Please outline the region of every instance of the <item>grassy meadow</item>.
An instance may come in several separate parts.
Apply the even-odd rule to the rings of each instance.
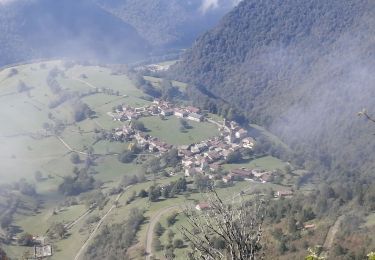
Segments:
[[[12,224],[22,232],[27,232],[36,235],[45,235],[49,227],[54,223],[70,223],[86,213],[88,208],[82,204],[64,207],[55,214],[52,213],[66,198],[58,192],[58,187],[65,176],[71,175],[75,165],[70,161],[71,151],[55,136],[44,136],[46,132],[42,125],[58,120],[62,121],[66,126],[59,136],[74,150],[81,151],[90,146],[98,157],[93,168],[96,172],[93,178],[103,182],[102,191],[106,192],[111,188],[118,186],[124,175],[132,175],[141,171],[141,165],[134,163],[125,164],[118,161],[117,154],[128,148],[129,144],[105,141],[96,142],[94,130],[99,129],[109,130],[116,127],[121,127],[123,123],[113,121],[107,113],[115,106],[125,104],[136,107],[150,103],[141,98],[144,94],[124,75],[115,75],[107,68],[96,66],[86,66],[76,65],[67,67],[63,61],[49,61],[38,63],[28,64],[15,67],[17,73],[9,78],[10,69],[0,70],[0,157],[1,163],[0,184],[11,183],[24,178],[35,185],[41,207],[37,210],[32,210],[32,201],[25,198],[23,202],[24,208],[16,212]],[[163,208],[179,205],[194,204],[205,199],[202,194],[194,193],[152,203],[146,198],[138,198],[129,204],[127,202],[131,195],[154,184],[153,180],[131,186],[119,199],[119,204],[104,221],[102,226],[125,221],[130,208],[137,207],[144,209],[146,219],[137,235],[138,245],[144,246],[149,220]],[[217,126],[206,122],[199,123],[188,121],[191,127],[185,131],[180,131],[181,124],[178,118],[171,116],[163,120],[158,117],[148,117],[140,119],[148,130],[150,135],[158,138],[170,144],[177,145],[196,143],[219,134]],[[120,93],[116,96],[98,93],[85,96],[80,99],[96,112],[96,117],[77,123],[73,121],[71,104],[69,100],[51,110],[48,105],[54,97],[46,82],[48,74],[55,67],[64,71],[65,76],[59,76],[58,81],[63,89],[85,93],[95,89],[110,88]],[[117,196],[108,196],[109,200],[102,210],[96,209],[90,212],[68,231],[67,238],[54,242],[54,260],[73,259],[96,225],[86,223],[88,219],[94,216],[103,217],[112,205]],[[268,170],[284,169],[286,164],[271,155],[237,164],[223,165],[226,170],[242,167],[257,168]],[[282,186],[271,184],[262,184],[245,181],[218,191],[219,195],[225,198],[230,198],[242,190],[249,192],[256,190],[281,189]],[[9,244],[4,248],[9,255],[17,259],[21,258],[24,252],[32,249]],[[182,174],[168,178],[162,177],[155,180],[156,184],[167,184],[180,178]],[[18,92],[17,86],[21,80],[31,87],[27,92]],[[39,170],[45,178],[43,181],[35,181],[34,174]],[[185,221],[179,215],[177,224],[172,230],[179,237],[177,227]],[[185,259],[183,250],[176,249],[177,259]],[[160,83],[160,78],[145,77],[156,85]],[[171,82],[182,90],[187,86],[180,82]],[[164,234],[161,239],[164,244],[167,236]],[[165,216],[161,221],[165,225]],[[80,159],[85,159],[82,154]]]

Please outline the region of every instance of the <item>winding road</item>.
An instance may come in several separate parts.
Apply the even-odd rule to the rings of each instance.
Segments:
[[[95,235],[98,230],[104,221],[107,217],[112,211],[116,207],[115,203],[111,206],[111,207],[106,213],[100,220],[93,231],[91,233],[88,238],[82,246],[76,255],[74,259],[75,260],[81,259],[80,258],[81,254],[83,253],[87,246]],[[118,202],[121,196],[125,193],[127,189],[131,187],[133,185],[129,185],[131,186],[126,187],[122,193],[118,194],[118,195],[115,200],[116,203],[117,201]]]
[[[160,219],[162,216],[168,213],[179,209],[179,206],[170,206],[170,207],[162,209],[155,215],[151,218],[147,229],[146,246],[145,244],[146,252],[146,260],[150,260],[152,256],[152,244],[154,233],[154,229],[156,224]]]
[[[344,219],[345,216],[344,215],[340,215],[336,220],[333,226],[331,226],[326,236],[325,241],[323,245],[323,250],[322,255],[325,257],[327,257],[330,249],[332,246],[336,235],[339,230],[341,224]]]
[[[146,249],[146,260],[150,260],[152,256],[152,245],[154,233],[154,229],[156,224],[160,219],[162,216],[166,214],[175,210],[179,210],[181,207],[181,205],[175,205],[177,206],[172,206],[162,209],[155,215],[151,218],[147,229],[145,249]],[[226,199],[225,202],[232,200],[232,203],[237,197],[241,196],[241,193],[246,192],[252,189],[252,187],[251,187],[244,189],[237,193],[234,193],[233,196]]]
[[[74,149],[61,138],[62,137],[57,136],[56,137],[69,151],[78,153],[83,155],[87,155],[89,154],[84,152],[78,151]]]

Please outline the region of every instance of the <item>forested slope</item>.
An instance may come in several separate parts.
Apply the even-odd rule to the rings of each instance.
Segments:
[[[116,62],[126,62],[144,57],[149,50],[147,42],[140,36],[134,28],[118,18],[108,13],[99,7],[87,1],[78,1],[68,0],[60,1],[38,0],[26,0],[22,1],[11,1],[5,4],[0,4],[0,65],[36,58],[67,57],[81,59],[98,59]]]
[[[196,0],[187,1],[175,0],[155,0],[151,1],[147,0],[92,0],[104,9],[136,28],[142,37],[148,40],[149,44],[158,47],[189,47],[198,35],[208,29],[213,27],[225,13],[229,12],[233,7],[237,1],[233,0],[208,1]],[[211,5],[204,4],[204,2],[212,2]]]
[[[359,170],[368,174],[373,173],[374,167],[373,152],[375,148],[374,127],[355,115],[364,107],[375,113],[375,7],[375,1],[305,0],[266,1],[245,0],[234,10],[227,15],[216,27],[199,38],[191,50],[187,52],[183,60],[172,69],[171,75],[181,80],[189,82],[202,92],[223,100],[247,115],[250,120],[264,125],[273,132],[280,136],[297,151],[299,162],[307,164],[318,172],[325,170],[338,173]]]

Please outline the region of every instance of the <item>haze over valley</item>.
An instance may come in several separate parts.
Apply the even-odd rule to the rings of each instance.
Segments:
[[[87,260],[146,259],[310,259],[375,259],[375,184],[374,180],[375,122],[375,2],[368,0],[347,1],[301,0],[188,0],[79,0],[0,0],[0,198],[0,260],[19,259]]]

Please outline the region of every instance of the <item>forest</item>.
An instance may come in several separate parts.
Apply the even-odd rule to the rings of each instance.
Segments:
[[[241,120],[243,115],[249,122],[262,125],[283,139],[296,153],[291,157],[297,164],[305,166],[322,178],[333,180],[350,175],[360,175],[364,178],[373,172],[374,166],[371,154],[375,147],[372,126],[356,114],[364,107],[375,112],[375,104],[372,98],[375,94],[373,71],[375,67],[374,58],[375,52],[373,35],[375,22],[371,15],[375,10],[375,3],[367,1],[313,1],[302,1],[290,0],[280,3],[272,0],[260,1],[244,0],[214,28],[200,37],[179,63],[170,69],[169,76],[190,83],[188,92],[192,100],[210,111],[225,115],[229,113],[218,110],[225,108]]]

